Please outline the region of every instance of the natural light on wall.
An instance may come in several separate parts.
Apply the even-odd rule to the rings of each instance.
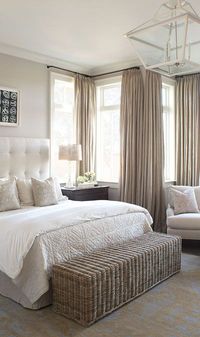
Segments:
[[[165,162],[164,169],[164,173],[165,181],[175,181],[175,112],[174,91],[175,89],[173,84],[171,84],[163,83],[162,88],[162,92],[163,114],[164,136],[164,142],[165,156],[164,158]]]
[[[73,116],[74,100],[74,81],[72,77],[65,76],[60,74],[51,73],[51,172],[53,176],[58,176],[61,182],[66,182],[66,177],[68,176],[69,164],[65,161],[59,161],[58,156],[59,145],[64,144],[70,144],[74,143],[74,120]]]
[[[119,181],[120,150],[120,110],[121,88],[121,83],[118,77],[117,79],[109,80],[109,83],[103,82],[97,83],[97,144],[96,167],[97,181],[110,182],[118,183]]]

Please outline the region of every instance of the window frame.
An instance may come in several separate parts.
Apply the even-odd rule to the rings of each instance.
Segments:
[[[98,87],[110,85],[114,84],[119,83],[121,84],[122,80],[122,75],[118,75],[107,78],[99,79],[95,79],[95,83],[97,95],[97,105],[96,114],[95,125],[96,133],[95,140],[96,138],[95,155],[95,171],[97,174],[97,155],[98,153],[97,148],[98,150],[97,143],[97,136],[98,138],[97,126],[98,116],[97,116],[99,106],[102,111],[111,111],[115,109],[116,105],[108,106],[101,105],[101,96],[100,99],[100,104],[98,104]],[[98,180],[98,182],[100,185],[109,184],[110,188],[114,188],[118,189],[119,187],[119,181],[117,182],[111,182],[107,180]],[[120,103],[119,105],[119,110],[120,108]]]
[[[50,119],[49,123],[50,137],[49,159],[49,171],[51,176],[53,174],[52,169],[52,153],[53,135],[53,123],[54,103],[54,81],[57,80],[65,80],[66,82],[66,79],[70,82],[74,83],[74,76],[72,76],[65,74],[60,73],[52,71],[50,71],[49,74],[50,94],[49,104],[50,108]],[[75,119],[74,112],[74,106],[73,109],[73,143],[77,142],[76,141]]]
[[[173,120],[174,136],[173,144],[174,152],[174,176],[169,179],[166,178],[164,174],[164,179],[165,183],[175,183],[176,181],[176,151],[175,147],[176,141],[176,133],[175,120],[176,116],[175,95],[175,80],[162,76],[162,89],[163,87],[163,86],[170,87],[171,87],[173,98],[173,103],[165,110],[168,110],[168,113],[173,112],[173,116],[174,122]],[[164,110],[163,108],[164,106],[162,101],[162,109],[163,109],[162,113],[164,114]],[[163,126],[163,138],[164,136],[164,124]],[[164,172],[162,173],[165,173],[165,162],[164,165]],[[166,157],[164,152],[164,158]],[[164,150],[165,152],[165,147]]]

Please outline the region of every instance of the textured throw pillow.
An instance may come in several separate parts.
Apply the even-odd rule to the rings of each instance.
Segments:
[[[32,188],[32,184],[30,179],[17,179],[16,181],[17,185],[18,193],[20,201],[20,202],[22,205],[33,206],[34,204],[33,193]]]
[[[19,202],[16,184],[16,182],[14,178],[12,178],[12,179],[0,182],[0,212],[5,211],[11,210],[18,209],[20,208],[20,204]]]
[[[195,196],[194,190],[192,189],[188,189],[183,192],[182,192],[175,190],[174,191],[174,214],[189,213],[197,213],[199,212],[197,202]]]
[[[187,186],[181,185],[183,186],[175,185],[170,185],[168,189],[168,201],[170,205],[170,207],[174,208],[174,191],[184,192],[188,190],[194,190],[195,195],[199,211],[200,209],[200,186]]]
[[[58,203],[58,199],[56,194],[54,180],[53,178],[49,178],[45,180],[40,180],[33,178],[31,178],[32,184],[33,194],[35,206],[44,206],[53,205]]]
[[[178,191],[184,193],[186,190],[193,189],[191,186],[187,186],[181,185],[183,186],[175,185],[170,185],[168,188],[168,197],[169,203],[172,208],[174,208],[174,195],[175,191]]]

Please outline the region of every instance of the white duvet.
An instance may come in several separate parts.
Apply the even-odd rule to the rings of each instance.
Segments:
[[[16,284],[23,285],[23,291],[32,304],[43,294],[48,290],[48,283],[47,281],[51,274],[51,268],[53,264],[58,263],[78,255],[88,253],[115,243],[121,242],[149,231],[151,231],[152,218],[146,209],[135,205],[125,203],[110,201],[96,201],[80,202],[66,201],[57,205],[42,208],[34,207],[30,207],[23,210],[4,212],[0,215],[0,270],[10,277]],[[29,262],[30,260],[33,266],[24,266],[27,254],[29,254]],[[29,271],[29,276],[23,274],[23,268],[34,270],[34,275]],[[30,255],[31,251],[33,251],[32,257]],[[34,277],[34,282],[30,279]]]

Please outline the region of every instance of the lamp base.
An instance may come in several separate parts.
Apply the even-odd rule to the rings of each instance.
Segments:
[[[66,187],[70,188],[74,187],[73,181],[72,181],[70,177],[68,177],[66,181]]]

